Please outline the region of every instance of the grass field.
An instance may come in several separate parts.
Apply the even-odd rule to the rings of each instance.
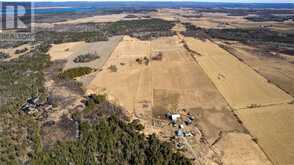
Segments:
[[[137,58],[150,57],[150,41],[140,41],[136,39],[128,37],[124,37],[123,39],[114,50],[110,57],[107,61],[103,67],[101,72],[98,72],[92,82],[90,82],[88,86],[85,87],[88,92],[100,92],[106,90],[108,94],[112,96],[116,102],[128,110],[130,116],[132,116],[136,98],[139,81],[145,71],[146,67],[144,64],[141,65],[136,62]],[[111,66],[116,66],[118,72],[111,72],[108,68]],[[143,90],[148,90],[147,88]]]
[[[235,56],[254,69],[268,80],[270,81],[282,89],[287,92],[292,96],[294,96],[294,65],[291,63],[294,61],[294,57],[289,55],[285,55],[281,54],[276,56],[271,56],[266,53],[258,51],[258,50],[252,47],[250,47],[240,43],[236,43],[234,44],[226,45],[232,48],[233,48],[233,52],[232,52]]]
[[[258,74],[252,69],[240,61],[232,55],[226,51],[219,47],[211,41],[200,41],[202,40],[187,37],[185,40],[189,48],[201,54],[201,56],[197,56],[196,58],[198,62],[215,85],[225,98],[232,108],[236,109],[249,108],[251,107],[278,104],[290,102],[293,98],[274,85]]]
[[[263,153],[259,149],[254,150],[255,156],[246,153],[257,146],[249,139],[244,138],[242,141],[243,134],[247,136],[243,127],[229,110],[226,102],[199,64],[195,61],[187,50],[183,46],[181,40],[177,37],[162,37],[154,40],[144,41],[125,36],[115,49],[107,61],[102,68],[102,71],[96,72],[92,81],[84,86],[87,93],[95,93],[97,94],[106,93],[109,100],[123,107],[126,111],[128,116],[134,119],[140,119],[142,123],[145,127],[144,132],[148,134],[156,133],[162,138],[166,140],[175,133],[163,117],[166,112],[175,111],[182,113],[183,108],[197,117],[198,128],[203,130],[203,135],[207,140],[209,145],[218,139],[220,132],[224,132],[235,131],[238,137],[240,132],[242,144],[249,147],[242,148],[242,152],[237,152],[244,156],[244,160],[235,158],[234,160],[239,160],[245,162],[246,158],[259,162],[264,159]],[[145,57],[149,58],[153,51],[162,53],[162,60],[151,60],[148,65],[137,63],[136,59]],[[190,142],[192,145],[192,150],[202,152],[203,148],[199,148],[195,139]],[[233,145],[236,147],[228,151],[226,150],[225,155],[227,156],[239,150],[238,145]],[[116,66],[117,70],[114,72],[109,69],[110,66]],[[225,151],[222,145],[219,151]]]
[[[109,57],[116,46],[117,46],[121,39],[121,36],[111,37],[108,41],[92,42],[93,43],[80,42],[76,42],[57,44],[53,45],[51,49],[49,50],[49,54],[51,58],[52,61],[57,60],[65,60],[67,61],[65,65],[64,69],[68,69],[78,67],[89,67],[93,68],[98,69],[103,66],[106,61]],[[97,54],[100,57],[97,59],[89,62],[81,63],[75,63],[74,60],[77,56],[81,55],[89,53]]]
[[[134,109],[142,109],[142,103],[146,103],[151,104],[148,110],[135,110],[138,116],[149,116],[153,113],[151,111],[151,106],[160,104],[160,102],[154,103],[156,91],[165,91],[175,93],[179,96],[179,103],[178,108],[193,108],[197,107],[208,108],[214,108],[220,110],[227,106],[225,101],[215,88],[198,64],[196,64],[185,49],[181,45],[177,38],[178,37],[165,37],[150,41],[142,41],[128,37],[124,37],[124,38],[114,51],[109,59],[105,64],[102,71],[96,74],[96,76],[90,84],[85,88],[91,91],[105,89],[119,101],[131,113],[133,113]],[[149,65],[139,64],[135,61],[137,58],[150,57],[150,52],[157,51],[162,52],[164,58],[160,61],[151,61]],[[118,68],[117,72],[110,72],[108,68],[112,65],[114,65]],[[155,98],[160,98],[164,96],[159,96]],[[146,111],[150,111],[147,113],[142,113]],[[124,62],[124,66],[120,64]]]
[[[272,164],[268,159],[257,144],[253,141],[251,136],[247,134],[237,133],[228,133],[223,137],[217,145],[222,147],[223,149],[224,155],[223,160],[223,164],[230,165],[272,165]]]
[[[257,138],[257,142],[269,157],[274,164],[281,165],[290,165],[294,164],[294,141],[293,143],[294,131],[294,105],[278,105],[274,106],[252,109],[245,109],[237,112],[238,115],[243,122],[245,126],[250,132],[253,136]]]
[[[68,20],[63,22],[59,22],[55,24],[76,24],[92,22],[115,22],[120,20],[126,16],[128,15],[126,14],[112,14],[110,15],[101,15],[89,17],[76,19],[72,20]]]

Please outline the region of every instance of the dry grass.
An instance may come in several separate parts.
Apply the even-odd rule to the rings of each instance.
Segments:
[[[196,58],[198,62],[213,82],[219,91],[220,91],[232,108],[237,109],[259,106],[278,104],[282,103],[286,103],[294,99],[274,85],[270,83],[252,69],[240,61],[232,55],[226,51],[219,47],[211,41],[202,41],[198,39],[190,38],[185,38],[188,45],[191,49],[201,54],[201,57],[197,56]]]
[[[202,17],[199,18],[195,17],[186,18],[179,16],[175,16],[174,12],[169,12],[169,14],[164,14],[167,15],[177,17],[183,22],[189,22],[199,27],[208,29],[211,28],[217,28],[221,29],[226,28],[256,28],[265,27],[269,28],[273,30],[282,31],[290,31],[294,29],[293,26],[293,21],[277,22],[272,21],[262,22],[254,22],[246,19],[247,16],[234,16],[230,16],[225,13],[221,13],[213,12],[214,13],[206,12],[201,12]],[[180,15],[186,15],[186,13],[192,12],[188,9],[184,10],[185,11],[184,13],[182,8],[177,10],[179,14]],[[252,14],[251,15],[247,15],[250,16],[256,16]],[[201,13],[197,13],[195,14],[199,14]]]
[[[279,58],[268,56],[265,54],[261,54],[254,48],[247,46],[244,45],[240,43],[237,43],[229,45],[231,47],[235,49],[234,55],[248,65],[256,70],[269,81],[275,84],[282,89],[287,92],[292,96],[294,96],[294,65],[290,63],[293,59],[293,57],[291,56],[281,56],[284,58]]]
[[[278,105],[274,106],[252,109],[246,109],[238,111],[238,115],[243,122],[245,126],[250,132],[253,136],[257,138],[257,142],[269,157],[274,164],[289,165],[294,164],[294,155],[293,157],[294,149],[294,144],[293,140],[294,134],[294,110],[293,112],[294,106],[292,105]]]
[[[126,16],[128,14],[112,14],[110,15],[101,15],[89,17],[76,19],[72,20],[68,20],[63,22],[54,23],[57,24],[76,24],[92,22],[115,22],[120,20]]]
[[[145,126],[144,133],[148,134],[155,133],[162,139],[167,140],[174,135],[174,128],[168,125],[167,121],[161,120],[163,115],[169,111],[177,111],[182,113],[182,109],[185,109],[197,117],[198,127],[202,129],[206,138],[212,143],[217,139],[220,131],[231,131],[244,132],[243,128],[234,117],[232,113],[227,109],[227,105],[224,99],[211,82],[199,64],[197,64],[181,43],[177,37],[164,37],[150,41],[142,41],[128,37],[124,37],[104,66],[102,72],[97,72],[94,79],[89,84],[84,86],[88,93],[106,93],[110,97],[111,101],[124,107],[130,118],[139,118]],[[219,149],[226,152],[226,156],[234,152],[243,156],[239,161],[246,162],[247,158],[254,162],[258,163],[263,161],[264,155],[252,141],[247,136],[243,140],[241,136],[237,142],[242,142],[243,146],[239,146],[234,143],[234,148],[232,149],[221,147]],[[159,61],[152,61],[147,65],[137,63],[135,58],[149,57],[152,51],[162,51],[163,59]],[[189,140],[192,145],[193,150],[197,151],[204,150],[198,146],[199,141],[196,137]],[[117,72],[111,72],[106,68],[115,64],[118,68]],[[197,130],[195,126],[191,124],[191,130]],[[233,163],[237,161],[237,157],[232,157]],[[232,140],[225,141],[225,146]],[[206,147],[209,144],[200,144]],[[254,149],[252,154],[250,153],[252,148]],[[126,65],[119,65],[123,62]],[[190,150],[184,153],[189,154]],[[240,147],[243,150],[239,151]],[[205,149],[204,153],[208,152]]]
[[[180,32],[186,31],[186,29],[184,25],[180,23],[177,23],[172,29],[173,31]]]
[[[103,66],[107,59],[108,59],[112,52],[119,43],[121,39],[121,36],[111,37],[108,41],[93,42],[91,43],[81,42],[77,42],[65,43],[53,45],[51,49],[49,50],[49,54],[51,58],[52,61],[57,60],[67,60],[67,62],[65,65],[64,70],[67,69],[78,67],[89,67],[98,69]],[[82,55],[88,53],[97,54],[100,58],[97,59],[89,62],[83,63],[75,63],[74,60],[77,56]]]
[[[197,107],[223,109],[226,105],[225,101],[212,84],[198,64],[194,63],[187,51],[183,48],[177,38],[178,37],[166,37],[150,41],[142,41],[128,37],[124,37],[123,41],[119,44],[103,68],[106,68],[111,65],[116,65],[118,68],[118,72],[112,73],[106,69],[96,74],[96,76],[88,86],[84,87],[91,92],[104,89],[110,94],[134,116],[149,118],[152,113],[151,108],[152,105],[159,104],[154,102],[153,91],[156,90],[162,90],[173,91],[179,94],[179,108],[192,108]],[[163,53],[163,57],[162,61],[151,61],[150,65],[138,64],[135,60],[139,57],[149,57],[151,51],[160,51]],[[146,110],[141,110],[146,101],[149,106]],[[122,61],[125,65],[121,66]]]
[[[150,41],[140,41],[136,39],[128,37],[124,37],[123,39],[115,49],[110,57],[103,67],[102,71],[96,74],[96,76],[93,80],[89,85],[85,87],[88,92],[106,92],[102,89],[105,89],[108,94],[112,96],[117,103],[121,105],[128,110],[130,116],[134,115],[133,110],[135,106],[135,98],[138,92],[137,91],[140,78],[144,76],[143,72],[148,72],[145,65],[140,65],[135,62],[136,58],[141,57],[150,57]],[[112,65],[117,66],[117,72],[110,72],[107,68]],[[149,89],[140,89],[144,91]],[[121,65],[122,62],[126,65]]]
[[[154,103],[153,110],[153,117],[156,118],[164,118],[164,115],[168,112],[177,112],[180,95],[177,91],[168,90],[160,89],[156,89],[158,90],[154,90],[154,94],[153,99]]]
[[[222,158],[223,164],[230,165],[237,165],[235,164],[242,165],[271,165],[271,163],[267,158],[265,154],[262,151],[257,144],[253,142],[251,137],[247,134],[237,133],[229,133],[225,135],[224,136],[218,144],[219,147],[223,148],[224,157]]]
[[[52,61],[57,60],[65,60],[71,55],[78,50],[82,48],[82,44],[83,45],[86,43],[84,42],[70,42],[72,43],[68,43],[56,44],[52,45],[52,46],[49,51],[50,58]]]

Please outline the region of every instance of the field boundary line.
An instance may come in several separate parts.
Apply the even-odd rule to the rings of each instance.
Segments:
[[[228,50],[221,47],[220,44],[217,43],[213,41],[212,42],[225,51],[226,51],[234,57],[240,62],[242,63],[251,69],[257,74],[267,81],[267,83],[271,84],[279,89],[289,96],[292,97],[292,101],[294,101],[294,97],[288,93],[288,92],[277,85],[271,81],[266,78],[265,77],[264,75],[254,68],[252,67],[241,58],[236,55],[231,51]],[[233,47],[229,47],[231,48],[238,52],[239,52],[238,50]],[[227,44],[223,44],[226,45],[227,47]]]

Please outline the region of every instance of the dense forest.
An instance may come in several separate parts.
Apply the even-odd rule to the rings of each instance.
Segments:
[[[108,40],[108,36],[109,37],[116,35],[130,35],[136,37],[140,35],[146,38],[155,37],[175,35],[171,31],[171,30],[175,23],[170,21],[167,21],[159,19],[144,19],[140,20],[127,20],[119,21],[111,23],[92,23],[73,25],[67,25],[57,26],[52,29],[41,30],[37,32],[35,38],[39,41],[44,41],[50,44],[53,43],[55,44],[67,42],[84,41],[88,42],[103,41]],[[87,28],[87,31],[83,30]]]
[[[294,20],[294,16],[292,15],[283,15],[281,16],[269,14],[268,15],[264,15],[254,16],[247,17],[245,18],[251,21],[257,22],[261,22],[272,21],[282,22],[290,20]]]
[[[23,115],[18,111],[19,108],[24,102],[28,98],[39,93],[42,99],[45,99],[46,95],[46,91],[43,85],[44,81],[42,70],[46,67],[50,65],[49,57],[46,53],[50,45],[42,44],[35,48],[32,52],[27,53],[27,55],[5,62],[0,62],[0,111],[1,109],[0,118],[0,126],[1,130],[0,137],[0,160],[1,164],[21,164],[21,162],[28,159],[28,151],[35,148],[38,143],[40,143],[38,139],[38,121],[34,120],[31,116]]]
[[[159,165],[168,164],[170,165],[191,164],[190,160],[173,151],[171,147],[168,143],[162,143],[153,135],[148,136],[147,138],[136,129],[138,127],[136,122],[127,123],[114,116],[109,117],[101,117],[95,123],[83,122],[80,125],[80,131],[81,137],[76,141],[71,141],[58,144],[48,151],[42,151],[33,156],[32,164],[40,165],[41,164],[45,165],[48,164],[119,164],[139,164],[141,165],[146,164]]]
[[[109,33],[114,35],[117,34],[121,35],[124,34],[131,34],[135,32],[146,32],[163,31],[167,31],[171,29],[174,25],[174,23],[172,22],[159,19],[144,19],[142,20],[138,20],[122,21],[118,21],[110,24],[108,31]]]

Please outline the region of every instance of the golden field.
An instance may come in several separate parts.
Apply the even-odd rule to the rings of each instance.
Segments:
[[[241,62],[236,58],[232,55],[212,42],[207,40],[206,41],[202,41],[198,39],[187,37],[185,40],[189,48],[196,52],[197,52],[201,55],[196,57],[198,62],[204,70],[220,92],[222,94],[233,109],[238,109],[278,104],[290,102],[294,99],[293,98],[274,85],[258,74],[252,69],[248,66]]]
[[[294,136],[294,105],[281,105],[251,109],[246,109],[238,111],[237,113],[239,117],[243,122],[244,126],[248,129],[253,136],[257,138],[257,142],[268,156],[274,164],[281,165],[290,165],[294,164],[294,144],[293,140]]]

